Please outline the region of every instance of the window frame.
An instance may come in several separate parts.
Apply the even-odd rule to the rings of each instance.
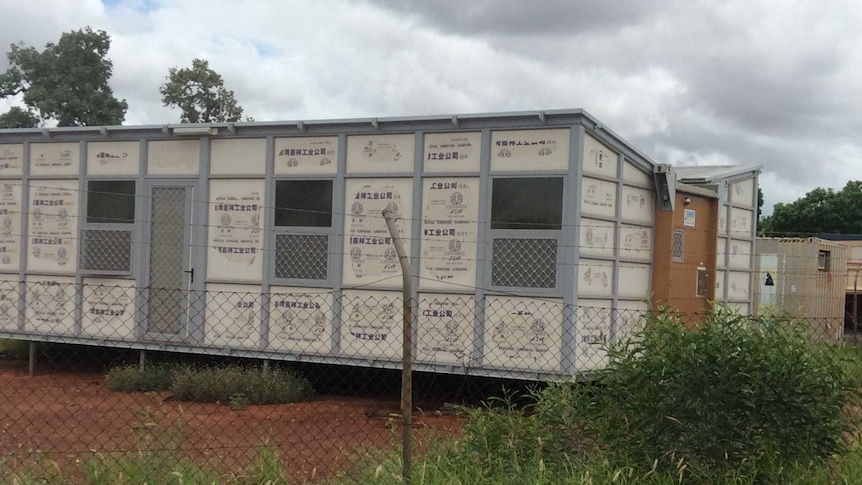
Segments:
[[[511,292],[526,296],[562,297],[562,264],[564,255],[563,236],[569,208],[566,204],[566,196],[569,185],[568,175],[559,173],[518,173],[516,174],[493,174],[488,177],[488,184],[486,198],[488,218],[485,224],[487,232],[485,266],[485,284],[492,290]],[[558,179],[562,182],[561,189],[560,229],[533,229],[529,228],[519,229],[503,229],[493,228],[493,200],[494,182],[499,179]],[[494,242],[498,239],[546,239],[555,240],[556,245],[554,285],[550,287],[518,286],[502,286],[494,284]]]
[[[702,267],[698,267],[696,270],[695,293],[696,298],[709,298],[710,287],[709,274],[709,269]],[[703,286],[701,286],[701,282],[704,282]]]
[[[818,270],[823,271],[830,271],[831,263],[831,250],[824,250],[820,249],[822,250],[818,250],[818,257],[817,262]]]
[[[336,266],[339,262],[334,253],[335,251],[336,237],[338,233],[337,227],[340,222],[335,208],[338,181],[334,176],[330,177],[317,175],[307,176],[281,176],[273,177],[268,183],[267,189],[271,191],[273,210],[264,227],[269,230],[267,236],[272,259],[271,269],[267,269],[271,286],[316,287],[332,287],[335,283]],[[326,181],[331,182],[331,217],[329,227],[317,226],[286,226],[276,225],[276,215],[278,210],[277,199],[278,182],[318,182]],[[277,275],[278,236],[292,236],[302,235],[321,236],[327,236],[326,263],[326,279],[295,278],[284,278]]]
[[[138,268],[135,262],[135,248],[140,237],[140,232],[138,226],[138,215],[141,202],[137,200],[141,193],[141,186],[136,176],[89,177],[83,178],[84,202],[80,212],[82,216],[79,220],[78,237],[78,270],[83,275],[129,277],[135,277]],[[132,222],[113,223],[105,222],[89,222],[90,182],[132,182],[134,187],[134,194],[132,195],[135,199]],[[87,239],[85,235],[91,231],[115,231],[128,232],[130,241],[129,248],[129,267],[127,271],[115,270],[88,269],[84,267],[85,261],[84,255]]]
[[[683,263],[685,258],[684,259],[685,251],[685,229],[674,228],[672,233],[671,250],[671,256],[672,262],[679,263]],[[679,255],[675,254],[676,252],[676,239],[678,236],[680,239],[680,248]]]

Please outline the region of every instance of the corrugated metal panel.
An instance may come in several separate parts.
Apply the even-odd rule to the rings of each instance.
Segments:
[[[767,313],[771,309],[808,320],[816,334],[827,337],[831,340],[838,339],[843,328],[844,301],[847,267],[846,248],[838,243],[815,238],[758,238],[756,244],[758,281],[755,288],[758,313]],[[771,288],[765,286],[765,275],[769,271],[775,287]]]

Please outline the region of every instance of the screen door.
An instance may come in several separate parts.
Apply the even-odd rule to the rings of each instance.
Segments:
[[[150,185],[149,198],[149,242],[147,328],[146,334],[152,338],[185,338],[188,334],[190,295],[195,276],[192,264],[192,201],[194,186],[190,184],[154,182]]]

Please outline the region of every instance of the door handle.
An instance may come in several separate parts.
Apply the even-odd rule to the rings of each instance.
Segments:
[[[188,270],[183,271],[186,273],[190,275],[190,284],[194,284],[194,268],[192,268]]]

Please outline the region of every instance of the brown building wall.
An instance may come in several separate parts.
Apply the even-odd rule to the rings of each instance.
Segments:
[[[674,212],[656,211],[653,283],[653,305],[656,310],[666,307],[691,315],[702,315],[714,299],[716,270],[716,256],[718,213],[718,199],[688,192],[677,188]],[[673,252],[674,230],[680,230],[684,234],[682,261],[675,261]],[[702,268],[706,270],[705,296],[697,296],[698,270]],[[694,212],[694,222],[692,227],[690,218],[686,225],[686,210]]]

